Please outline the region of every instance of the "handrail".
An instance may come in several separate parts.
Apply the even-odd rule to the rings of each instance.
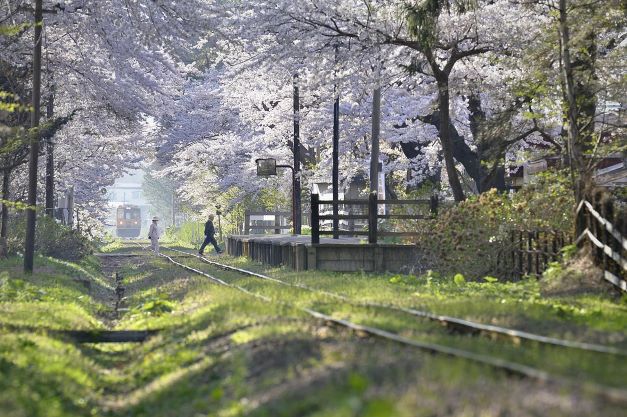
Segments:
[[[418,233],[410,232],[377,232],[377,223],[379,219],[423,220],[430,217],[423,214],[378,214],[379,205],[429,205],[430,211],[432,216],[437,215],[439,201],[437,196],[433,196],[429,199],[413,200],[378,200],[376,193],[371,193],[367,200],[360,199],[338,200],[321,200],[318,194],[311,193],[311,212],[312,244],[319,244],[320,235],[332,234],[334,238],[339,238],[340,235],[363,235],[367,234],[369,243],[376,244],[378,236],[418,236]],[[339,205],[358,205],[367,206],[367,214],[320,215],[320,205],[332,205],[335,207]],[[340,231],[337,224],[340,220],[367,220],[368,226],[367,231]],[[324,231],[320,230],[320,220],[334,220],[334,231]]]
[[[617,240],[620,242],[624,250],[627,250],[627,239],[623,238],[622,236],[607,219],[603,218],[594,208],[591,203],[583,199],[579,204],[577,208],[577,215],[585,205],[585,206],[590,214],[600,223],[604,226],[607,231]]]
[[[575,241],[576,246],[586,237],[597,247],[602,250],[607,255],[623,268],[623,269],[627,271],[627,260],[621,257],[619,253],[615,251],[610,247],[602,242],[587,228],[586,228]]]
[[[324,205],[331,205],[335,204],[342,205],[369,205],[368,200],[354,199],[351,199],[347,200],[319,200],[319,204]]]
[[[330,205],[334,204],[343,205],[368,205],[370,200],[364,199],[348,199],[346,200],[319,200],[318,202],[319,204]],[[378,204],[382,204],[397,205],[406,204],[410,205],[412,204],[416,205],[421,204],[430,204],[432,200],[422,199],[416,200],[377,200]]]
[[[292,227],[293,226],[285,225],[249,225],[248,228],[251,229],[265,229],[269,230],[276,229],[291,229]]]
[[[591,227],[585,227],[576,239],[574,244],[579,245],[586,239],[599,250],[595,257],[598,263],[598,258],[602,259],[603,278],[621,290],[627,293],[627,281],[608,270],[608,260],[613,261],[623,272],[627,271],[627,260],[620,254],[621,249],[627,251],[627,242],[611,222],[604,218],[595,208],[590,202],[584,199],[580,201],[576,209],[577,223],[580,228],[587,224]],[[598,236],[594,233],[599,229],[595,224],[600,224],[605,232]],[[609,235],[617,241],[618,247],[612,248],[611,238],[608,240]]]

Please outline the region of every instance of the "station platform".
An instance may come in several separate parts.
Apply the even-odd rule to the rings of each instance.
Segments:
[[[321,238],[319,244],[312,244],[310,235],[231,235],[226,238],[226,249],[228,254],[234,256],[243,256],[261,263],[274,266],[285,266],[298,271],[305,270],[321,270],[341,272],[353,272],[357,271],[376,272],[398,272],[409,273],[419,271],[419,250],[415,245],[403,244],[368,244],[366,239],[347,237],[343,237],[339,239]]]

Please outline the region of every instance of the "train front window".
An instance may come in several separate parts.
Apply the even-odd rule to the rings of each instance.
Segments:
[[[125,210],[124,215],[124,219],[127,220],[135,220],[140,218],[140,214],[139,210]]]

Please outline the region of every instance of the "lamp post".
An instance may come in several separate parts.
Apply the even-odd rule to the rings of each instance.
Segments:
[[[295,187],[296,181],[294,168],[290,165],[277,165],[275,158],[263,158],[259,159],[256,159],[257,167],[257,176],[273,176],[277,175],[276,168],[286,168],[291,170],[292,174],[292,234],[297,235],[297,223],[301,223],[297,219],[297,215],[301,211],[297,210],[296,201],[296,191]]]

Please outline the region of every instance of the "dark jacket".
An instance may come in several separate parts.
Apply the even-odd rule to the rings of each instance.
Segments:
[[[215,229],[213,224],[211,220],[208,220],[205,224],[204,234],[208,237],[210,236],[214,236],[215,232]]]

